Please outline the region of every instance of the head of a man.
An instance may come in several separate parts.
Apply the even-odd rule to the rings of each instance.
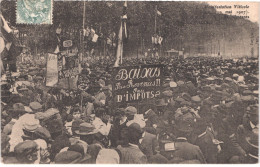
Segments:
[[[129,143],[138,145],[139,144],[139,140],[142,138],[143,131],[139,124],[135,123],[132,123],[128,128],[128,133]]]
[[[36,142],[35,142],[31,140],[27,140],[27,141],[22,142],[15,146],[14,151],[15,154],[18,161],[22,163],[29,164],[34,163],[38,158],[38,152],[37,154],[38,148]]]

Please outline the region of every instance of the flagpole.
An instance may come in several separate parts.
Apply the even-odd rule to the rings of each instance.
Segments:
[[[155,35],[156,33],[157,21],[157,4],[155,7]]]
[[[82,50],[83,54],[82,52],[83,55],[82,55],[84,58],[84,51],[85,53],[84,48],[84,37],[85,23],[85,19],[86,15],[85,17],[86,10],[85,1],[83,1],[83,22],[82,29],[83,27],[82,41]]]

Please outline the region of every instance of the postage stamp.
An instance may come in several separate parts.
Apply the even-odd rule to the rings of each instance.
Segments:
[[[53,12],[52,4],[52,0],[17,0],[16,13],[16,23],[21,24],[52,24],[52,10]]]

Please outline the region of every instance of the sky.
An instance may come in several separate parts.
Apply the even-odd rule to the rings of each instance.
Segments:
[[[232,9],[232,14],[230,15],[233,15],[245,17],[250,17],[245,19],[249,19],[250,21],[259,23],[259,10],[260,2],[249,2],[241,1],[237,2],[233,1],[232,2],[218,1],[219,2],[210,1],[206,2],[210,5],[215,6],[221,7],[222,6],[231,6],[231,8],[216,8],[216,10],[221,12],[224,13],[227,11],[231,11]],[[248,6],[248,8],[239,8],[241,9],[235,8],[235,5],[239,5]]]

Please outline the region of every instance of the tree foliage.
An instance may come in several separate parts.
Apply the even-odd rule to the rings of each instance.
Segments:
[[[127,12],[128,16],[129,39],[128,46],[129,54],[135,54],[137,49],[141,47],[141,40],[144,41],[144,49],[152,48],[151,37],[155,32],[155,5],[163,15],[157,17],[157,30],[164,39],[162,49],[165,50],[172,48],[177,49],[183,49],[191,54],[204,53],[215,53],[220,50],[226,54],[248,54],[250,51],[251,34],[253,33],[255,37],[258,37],[258,24],[245,19],[234,16],[225,15],[217,12],[214,8],[205,3],[197,2],[174,2],[166,1],[162,2],[136,1],[128,2]],[[79,30],[82,29],[83,17],[83,1],[54,1],[53,12],[53,25],[42,26],[24,25],[15,25],[15,1],[1,1],[1,11],[10,23],[20,29],[32,32],[32,36],[38,38],[34,38],[40,46],[44,51],[44,40],[46,43],[48,37],[51,33],[52,29],[61,23],[66,30],[73,30],[75,39],[79,39]],[[91,27],[98,33],[102,33],[107,38],[111,32],[118,32],[120,21],[120,17],[122,13],[123,2],[117,1],[95,1],[93,2],[86,2],[86,26]]]

